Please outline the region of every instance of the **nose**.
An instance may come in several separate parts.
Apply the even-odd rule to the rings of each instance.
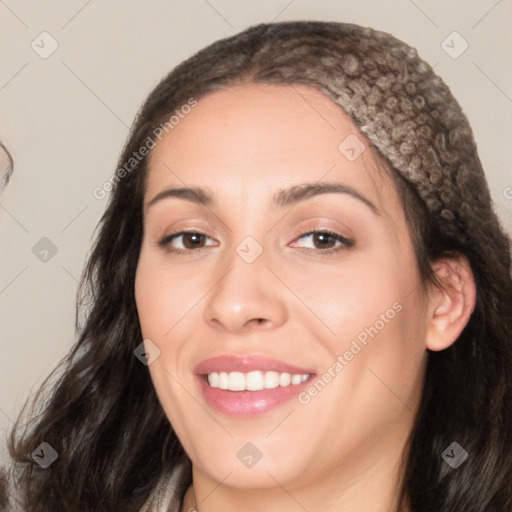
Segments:
[[[205,298],[204,319],[212,327],[235,333],[239,333],[257,328],[264,329],[276,328],[284,324],[287,318],[286,297],[286,289],[267,266],[269,262],[264,251],[252,264],[245,261],[234,249],[231,255],[220,264],[220,270],[216,275],[212,288]]]

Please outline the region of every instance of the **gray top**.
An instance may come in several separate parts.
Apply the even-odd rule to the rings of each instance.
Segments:
[[[191,482],[191,464],[188,458],[181,462],[169,473],[165,473],[160,479],[146,502],[140,510],[140,512],[180,512],[184,495]]]

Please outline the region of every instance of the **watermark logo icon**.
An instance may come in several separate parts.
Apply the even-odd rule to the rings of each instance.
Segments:
[[[160,355],[160,350],[156,344],[149,339],[145,339],[142,343],[138,345],[134,351],[134,355],[146,366],[148,366],[154,362]]]
[[[58,458],[58,454],[56,450],[47,442],[42,442],[31,454],[32,459],[42,468],[46,469]]]
[[[453,442],[443,451],[442,456],[443,460],[448,464],[454,469],[458,468],[468,457],[468,453],[456,442]]]
[[[350,134],[339,144],[338,149],[349,161],[353,162],[365,151],[366,147],[364,143],[354,134]]]
[[[46,237],[42,237],[32,248],[32,252],[42,263],[46,263],[52,259],[57,252],[57,247],[51,240]]]
[[[56,39],[52,35],[45,31],[42,31],[31,43],[31,48],[43,59],[47,59],[58,49],[59,45]]]
[[[469,43],[457,32],[453,30],[441,43],[441,47],[452,59],[456,59],[460,57],[467,49],[469,47]]]
[[[251,263],[255,261],[261,254],[263,250],[262,246],[257,242],[255,238],[251,236],[247,236],[237,247],[236,250],[237,254],[247,263]]]
[[[262,453],[252,442],[247,442],[237,453],[237,458],[248,468],[252,468],[262,457]]]

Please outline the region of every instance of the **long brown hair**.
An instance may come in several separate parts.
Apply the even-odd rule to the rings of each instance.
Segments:
[[[287,22],[257,25],[231,37],[217,41],[177,66],[150,94],[135,119],[113,180],[113,188],[82,277],[77,305],[77,342],[34,399],[35,407],[27,406],[12,432],[10,449],[17,466],[13,476],[21,509],[33,512],[88,511],[138,511],[161,476],[186,456],[157,399],[147,368],[133,356],[142,339],[134,297],[134,282],[143,231],[142,208],[148,157],[127,164],[179,107],[219,87],[248,82],[297,83],[313,85],[345,109],[388,164],[401,197],[425,285],[434,281],[431,264],[436,258],[461,253],[469,259],[478,291],[475,310],[458,340],[447,350],[429,353],[421,404],[409,442],[400,497],[412,512],[502,512],[512,510],[512,291],[510,240],[497,220],[467,119],[445,85],[410,47],[387,34],[350,24],[319,22]],[[48,442],[60,456],[47,470],[36,465],[30,455],[41,442]],[[470,454],[466,462],[454,470],[440,457],[444,449],[455,441]],[[443,178],[459,183],[454,196],[439,195]],[[405,125],[411,114],[422,123]],[[367,103],[356,105],[364,97]]]

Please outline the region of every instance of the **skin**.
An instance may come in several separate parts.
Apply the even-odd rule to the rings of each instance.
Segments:
[[[161,354],[148,368],[162,407],[193,464],[193,486],[188,489],[182,511],[194,506],[194,491],[199,512],[321,510],[325,512],[393,511],[405,444],[420,401],[427,350],[443,350],[457,339],[474,307],[475,289],[470,269],[465,258],[437,261],[434,267],[447,286],[423,293],[412,244],[397,193],[379,166],[370,145],[342,109],[310,86],[250,84],[210,92],[152,151],[144,199],[145,205],[165,187],[199,186],[211,189],[216,202],[208,207],[179,198],[165,198],[145,210],[143,239],[135,284],[136,300],[143,337],[158,346]],[[314,370],[318,377],[328,370],[366,327],[373,325],[396,301],[403,307],[306,406],[294,399],[252,420],[229,417],[209,407],[202,397],[192,375],[194,364],[220,354],[261,354]],[[298,183],[330,181],[351,186],[378,208],[379,214],[349,194],[328,193],[307,199],[293,206],[273,209],[270,202],[274,192]],[[172,253],[157,244],[163,237],[184,229],[192,229],[208,235],[198,241],[180,237],[173,240],[171,247],[186,250],[198,243],[199,250],[185,255]],[[340,242],[330,238],[323,242],[301,233],[328,228],[353,241],[354,245],[327,255],[325,249],[342,247]],[[248,263],[235,252],[238,245],[250,234],[264,250],[254,262]],[[367,147],[358,158],[351,162],[337,147],[351,133]],[[263,457],[251,468],[244,467],[236,454],[248,441],[257,446]]]

